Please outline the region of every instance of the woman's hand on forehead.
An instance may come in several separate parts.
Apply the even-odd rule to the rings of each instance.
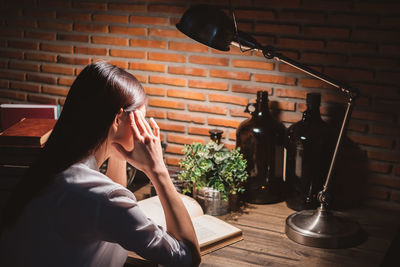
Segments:
[[[131,151],[127,151],[117,144],[113,143],[119,151],[126,157],[127,161],[135,167],[145,172],[149,172],[165,168],[165,165],[163,159],[160,137],[160,130],[157,124],[153,118],[150,118],[150,125],[146,120],[141,110],[138,109],[129,113],[129,122],[133,133],[134,143],[134,149]]]

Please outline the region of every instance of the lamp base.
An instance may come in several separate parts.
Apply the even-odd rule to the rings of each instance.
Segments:
[[[296,242],[307,246],[323,248],[343,248],[355,246],[362,243],[365,239],[366,235],[358,223],[347,219],[340,215],[327,210],[325,206],[322,205],[315,210],[303,210],[290,215],[286,220],[285,233],[290,239]]]

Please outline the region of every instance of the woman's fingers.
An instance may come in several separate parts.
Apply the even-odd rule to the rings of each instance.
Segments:
[[[159,137],[160,132],[160,128],[159,127],[153,118],[150,118],[150,123],[153,129],[153,132],[154,136]]]
[[[142,112],[139,110],[135,110],[131,116],[131,112],[130,114],[130,118],[133,131],[138,140],[143,143],[148,143],[151,139],[155,138],[153,137],[159,138],[160,134],[160,130],[159,127],[152,117],[150,120],[151,128],[149,124],[145,119]]]
[[[136,120],[134,117],[134,112],[129,112],[129,120],[131,125],[132,131],[133,129],[134,135],[135,137],[142,142],[143,142],[143,137],[139,130],[137,125]]]
[[[153,136],[153,133],[150,126],[147,121],[146,121],[144,116],[142,112],[139,110],[138,109],[138,114],[139,122],[140,120],[142,124],[140,125],[143,125],[145,131],[149,136]]]

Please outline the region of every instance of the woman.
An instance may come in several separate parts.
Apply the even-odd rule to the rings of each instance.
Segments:
[[[200,261],[199,247],[191,220],[183,204],[170,179],[162,157],[159,128],[153,119],[150,120],[151,127],[144,118],[146,97],[143,88],[133,75],[102,61],[88,66],[78,75],[69,92],[60,117],[39,158],[16,187],[4,211],[0,244],[0,266],[122,266],[127,258],[127,250],[134,251],[143,257],[164,265],[179,266],[198,265]],[[146,174],[154,185],[164,210],[167,226],[166,230],[158,226],[146,217],[139,208],[133,194],[126,187],[126,161]],[[99,172],[99,166],[109,158],[107,176]]]

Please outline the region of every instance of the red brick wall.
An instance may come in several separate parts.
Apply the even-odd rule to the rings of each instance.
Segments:
[[[338,128],[344,108],[345,96],[323,83],[278,62],[264,59],[261,54],[249,52],[243,54],[233,47],[230,52],[219,52],[192,41],[176,30],[175,26],[184,10],[190,5],[190,1],[177,0],[117,1],[83,1],[1,0],[0,24],[0,103],[32,102],[62,104],[74,78],[85,65],[100,59],[104,59],[133,73],[143,84],[149,96],[148,116],[156,117],[162,130],[164,140],[168,143],[167,160],[169,164],[177,164],[183,145],[196,141],[203,142],[208,141],[208,129],[216,127],[225,130],[224,141],[229,147],[234,147],[236,126],[248,117],[243,112],[245,104],[254,100],[256,90],[268,90],[277,117],[287,125],[299,120],[305,108],[305,94],[310,91],[323,93],[322,114]],[[398,79],[400,75],[400,5],[397,1],[287,0],[233,0],[240,29],[251,33],[262,43],[281,48],[283,54],[326,74],[360,88],[363,94],[357,101],[347,136],[358,151],[357,157],[350,158],[355,173],[362,173],[358,180],[367,185],[366,195],[372,205],[400,210],[400,89]],[[208,2],[225,6],[229,0],[193,1]]]

